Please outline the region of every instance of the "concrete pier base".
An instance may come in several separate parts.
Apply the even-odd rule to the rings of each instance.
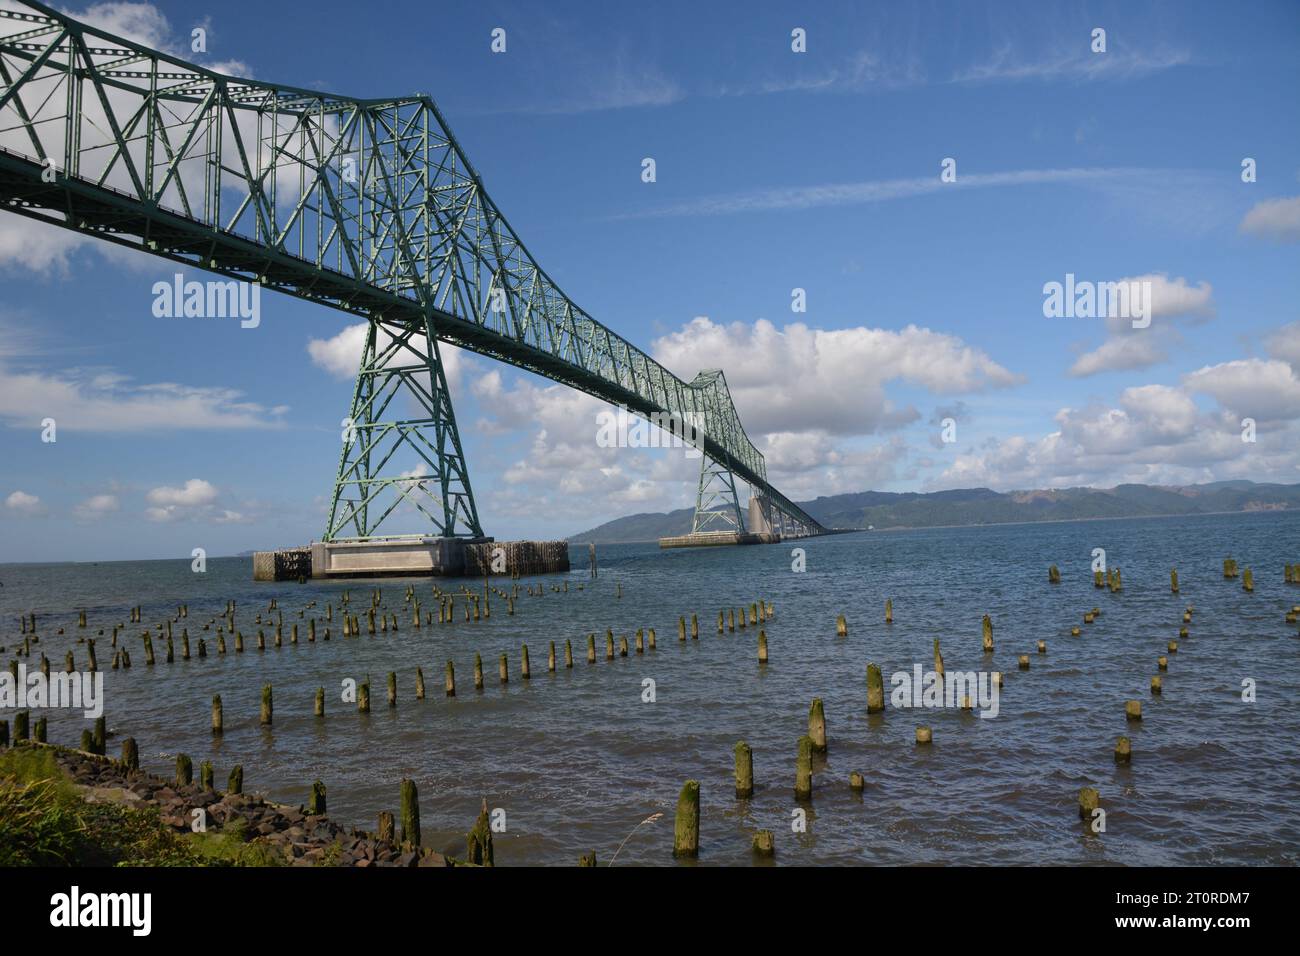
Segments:
[[[734,532],[702,532],[678,536],[659,538],[660,548],[704,547],[779,543],[780,539],[779,535],[768,533],[759,534]]]
[[[570,568],[567,542],[514,541],[498,542],[488,537],[472,539],[436,537],[417,537],[358,541],[315,542],[307,548],[254,554],[254,579],[261,581],[296,580],[307,577],[318,579],[396,576],[504,576],[567,572]]]
[[[313,578],[341,577],[463,575],[466,567],[466,544],[490,543],[490,538],[473,539],[449,538],[415,538],[360,541],[315,542],[311,545]]]

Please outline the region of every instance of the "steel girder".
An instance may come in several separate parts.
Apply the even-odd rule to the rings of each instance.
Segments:
[[[86,25],[40,2],[17,2],[0,9],[0,200],[8,210],[352,313],[389,326],[432,330],[437,339],[527,369],[643,415],[710,423],[683,437],[773,502],[774,508],[812,529],[821,526],[767,482],[763,456],[744,434],[722,376],[704,372],[688,384],[591,317],[564,295],[511,229],[429,96],[357,99],[223,75]]]

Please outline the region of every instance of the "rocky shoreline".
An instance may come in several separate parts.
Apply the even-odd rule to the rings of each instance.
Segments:
[[[204,810],[207,832],[219,832],[240,827],[247,841],[260,843],[283,853],[286,866],[442,867],[455,865],[455,861],[433,851],[378,839],[374,834],[344,827],[323,815],[312,815],[299,808],[272,803],[254,795],[216,791],[196,784],[181,785],[141,771],[126,769],[120,761],[77,750],[51,746],[56,762],[88,802],[115,802],[135,807],[153,807],[159,810],[162,825],[178,833],[191,833],[194,809]]]

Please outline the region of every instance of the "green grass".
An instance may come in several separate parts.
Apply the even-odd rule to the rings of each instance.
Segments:
[[[242,825],[206,833],[178,833],[162,824],[157,808],[85,802],[54,761],[53,751],[43,747],[19,747],[0,752],[0,867],[43,866],[274,866],[286,862],[280,851],[262,842],[250,842]]]

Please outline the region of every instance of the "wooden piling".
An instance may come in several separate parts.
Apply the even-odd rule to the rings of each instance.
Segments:
[[[799,737],[798,744],[796,768],[795,799],[801,801],[805,801],[811,799],[812,787],[812,758],[814,743],[808,735]]]
[[[526,680],[530,680],[530,666],[528,649],[526,644],[523,644],[521,650],[521,670],[520,668],[521,679]]]
[[[404,845],[409,844],[414,847],[419,847],[421,843],[420,820],[418,802],[418,791],[415,783],[409,779],[403,779],[400,784],[400,817],[401,821],[400,842]]]
[[[736,744],[734,749],[735,769],[735,787],[736,797],[742,799],[751,797],[753,793],[753,765],[752,750],[746,742],[741,741]]]
[[[192,763],[191,758],[187,755],[182,753],[177,755],[176,760],[176,766],[175,783],[177,787],[186,786],[191,785],[193,776],[192,771]]]
[[[138,746],[136,740],[132,737],[128,737],[123,740],[121,748],[121,757],[120,762],[124,770],[130,773],[139,771],[139,761]]]
[[[573,656],[572,652],[571,639],[566,639],[565,644],[565,665],[566,669],[572,669],[573,665]]]
[[[674,826],[674,840],[673,857],[694,858],[698,856],[699,842],[699,782],[694,780],[687,780],[679,795]]]
[[[889,624],[893,622],[892,605],[892,598],[887,598],[885,604],[885,623]]]
[[[1093,817],[1093,812],[1099,808],[1099,794],[1097,789],[1085,787],[1080,789],[1078,796],[1078,811],[1080,819],[1087,821],[1091,821]]]
[[[1162,655],[1157,658],[1157,666],[1162,671],[1166,671],[1168,668],[1168,661],[1166,656]]]
[[[1253,592],[1254,588],[1253,577],[1253,573],[1251,569],[1247,568],[1241,572],[1243,590],[1247,592]]]
[[[1117,764],[1130,764],[1132,752],[1130,739],[1126,736],[1118,737],[1114,751],[1114,759]]]
[[[917,745],[930,745],[932,742],[932,729],[927,726],[921,726],[916,728],[915,735],[915,741]]]
[[[263,686],[261,693],[260,720],[259,721],[261,725],[271,725],[273,709],[272,702],[272,685],[268,684]]]
[[[847,636],[847,625],[845,616],[841,614],[837,617],[836,624],[836,630],[837,636],[842,637]]]
[[[445,696],[450,697],[454,697],[456,693],[455,686],[454,663],[448,659],[445,669],[445,679],[444,683],[445,689]]]
[[[1125,705],[1126,719],[1129,721],[1140,721],[1142,718],[1142,706],[1140,700],[1128,700]]]
[[[885,707],[885,696],[881,669],[876,663],[868,663],[866,680],[867,686],[867,714],[884,712]]]
[[[415,682],[415,695],[417,700],[423,700],[425,697],[425,685],[422,668],[417,666]]]
[[[227,792],[231,794],[242,794],[243,776],[243,770],[242,765],[235,765],[229,774]]]
[[[1153,676],[1150,680],[1150,690],[1153,695],[1160,695],[1162,692],[1162,686],[1163,684],[1161,676]]]
[[[588,664],[594,664],[596,661],[595,636],[594,634],[590,634],[588,638],[587,657]]]
[[[812,740],[813,752],[818,753],[825,753],[827,749],[824,705],[821,698],[814,698],[811,703],[808,718],[808,737]]]
[[[474,666],[474,684],[475,690],[480,691],[484,690],[484,682],[482,666],[481,655],[476,652]]]
[[[1171,592],[1175,594],[1179,593],[1178,573],[1176,569],[1171,569],[1170,575],[1171,587]]]
[[[390,672],[387,676],[387,700],[389,708],[395,708],[397,701],[397,677],[395,672]]]
[[[378,841],[385,843],[393,843],[395,836],[395,822],[393,814],[388,811],[381,811],[378,816],[376,837]]]
[[[758,661],[760,665],[766,665],[768,662],[768,647],[766,635],[764,630],[760,629],[758,637]]]
[[[214,695],[212,699],[211,708],[211,730],[214,735],[219,735],[223,733],[223,710],[222,699],[220,695]]]

